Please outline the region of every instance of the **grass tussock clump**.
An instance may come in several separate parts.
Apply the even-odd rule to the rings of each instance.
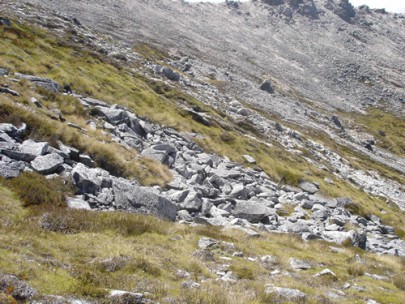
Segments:
[[[46,230],[66,234],[79,233],[83,232],[90,233],[95,233],[99,231],[110,231],[116,234],[126,237],[132,237],[141,235],[147,233],[154,233],[162,235],[167,235],[169,224],[162,220],[156,220],[151,217],[137,214],[130,214],[122,212],[104,213],[95,213],[90,211],[59,208],[42,207],[32,210],[33,215],[40,216],[40,227]]]
[[[49,204],[55,206],[61,206],[65,205],[65,195],[71,191],[71,189],[61,178],[47,179],[42,175],[32,172],[24,172],[17,177],[12,179],[0,179],[0,183],[7,187],[17,194],[22,202],[24,207],[43,204]]]
[[[0,303],[3,304],[17,304],[17,302],[11,295],[4,293],[0,293]]]
[[[398,274],[400,275],[395,275],[393,279],[393,282],[395,286],[399,289],[403,291],[405,291],[405,278],[403,274]]]

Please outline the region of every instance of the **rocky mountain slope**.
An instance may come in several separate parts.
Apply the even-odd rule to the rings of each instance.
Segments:
[[[175,1],[72,1],[68,2],[34,1],[0,1],[2,38],[0,70],[3,83],[0,96],[0,162],[2,209],[9,214],[2,219],[4,257],[12,252],[25,266],[19,271],[1,261],[0,290],[5,301],[32,299],[40,303],[73,302],[79,296],[81,302],[130,303],[156,302],[173,303],[251,303],[289,300],[301,302],[373,300],[401,303],[403,289],[401,257],[405,256],[404,229],[404,83],[404,17],[362,7],[356,10],[346,1],[276,1],[228,2],[221,4],[193,4]],[[118,247],[127,239],[135,243],[140,242],[150,258],[135,256],[128,251],[90,253],[83,247],[78,260],[63,251],[56,238],[61,238],[72,247],[77,236],[97,247],[111,237],[107,230],[125,229]],[[68,288],[53,285],[48,290],[39,279],[40,270],[26,266],[28,259],[39,260],[44,250],[31,249],[28,255],[12,240],[25,234],[24,220],[33,232],[27,246],[45,246],[44,234],[53,240],[48,244],[56,246],[45,262],[55,264],[60,273],[52,278],[72,285]],[[185,251],[161,248],[155,234],[187,246]],[[226,295],[209,298],[215,280],[225,285]],[[336,263],[315,248],[324,248],[340,257]],[[202,251],[193,253],[193,267],[184,262],[197,244]],[[179,226],[145,216],[137,216],[132,213],[152,215],[167,221],[181,221]],[[170,268],[164,258],[165,253],[179,257]],[[303,245],[286,249],[289,238],[291,242],[307,241]],[[141,285],[135,288],[124,280],[129,275]],[[368,287],[382,289],[374,294],[361,295]],[[24,283],[29,268],[34,289]],[[149,279],[154,288],[141,288]],[[118,279],[118,284],[111,283],[110,272]],[[65,297],[49,297],[45,294],[69,295]],[[373,259],[378,259],[377,267],[371,268]],[[100,266],[82,266],[90,261]],[[92,214],[85,210],[110,212]],[[13,201],[19,208],[10,210]],[[155,289],[162,284],[165,292]],[[283,254],[287,249],[289,260]]]

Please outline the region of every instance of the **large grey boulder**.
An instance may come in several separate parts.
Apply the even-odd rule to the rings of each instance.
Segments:
[[[21,79],[27,79],[36,85],[54,93],[58,93],[61,88],[59,84],[53,80],[51,79],[44,78],[38,77],[32,75],[28,75],[19,73],[15,73],[15,76]]]
[[[12,296],[17,300],[22,301],[24,301],[32,297],[37,294],[37,291],[24,281],[21,280],[17,277],[13,275],[7,274],[5,275],[1,275],[0,278],[0,292],[7,293],[8,293]]]
[[[108,108],[103,106],[96,106],[93,113],[105,117],[105,118],[109,123],[113,125],[117,125],[119,124],[127,121],[129,117],[127,112],[124,110],[120,109],[115,106],[112,106]]]
[[[236,217],[248,220],[248,221],[253,223],[255,222],[259,222],[267,216],[271,214],[271,210],[262,204],[254,202],[248,201],[237,201],[235,207],[233,211],[233,215]]]
[[[365,249],[367,244],[367,235],[364,233],[359,233],[355,231],[352,230],[348,232],[342,231],[322,231],[321,235],[323,239],[327,241],[332,242],[339,244],[342,244],[348,241],[350,241],[353,246]]]
[[[311,268],[312,268],[311,264],[305,261],[293,258],[290,258],[289,261],[291,267],[296,270],[307,270]]]
[[[17,161],[19,161],[30,162],[34,160],[36,156],[32,154],[28,153],[24,153],[19,151],[11,150],[2,150],[2,154],[7,156],[8,157]]]
[[[306,299],[306,294],[300,291],[301,290],[287,288],[279,287],[272,285],[267,285],[265,291],[266,294],[272,294],[276,296],[274,297],[280,298],[284,300],[300,302],[301,301],[305,301]]]
[[[218,241],[209,238],[203,237],[205,238],[201,238],[198,242],[198,247],[201,249],[205,249],[213,247],[217,245],[218,243]]]
[[[259,88],[264,91],[268,93],[272,94],[274,93],[274,89],[272,87],[271,83],[269,81],[265,80],[266,81],[263,81]]]
[[[176,159],[177,152],[176,148],[171,145],[161,143],[163,144],[158,144],[146,149],[142,151],[141,155],[155,160],[169,167],[172,167]]]
[[[18,129],[14,125],[7,123],[0,123],[0,131],[1,133],[5,133],[12,137],[15,137],[17,134]]]
[[[135,212],[153,215],[166,220],[174,221],[176,218],[177,210],[175,205],[167,199],[149,191],[147,188],[143,188],[133,184],[125,179],[120,178],[113,181],[113,190],[115,198],[115,204],[118,209],[127,210],[125,211]]]
[[[83,198],[79,196],[79,197],[70,198],[69,196],[66,201],[69,208],[76,209],[91,210],[89,203],[82,199]]]
[[[50,153],[52,154],[43,155],[36,157],[31,163],[31,167],[36,171],[39,173],[46,175],[56,173],[60,171],[64,162],[64,158],[58,154],[54,153]]]
[[[311,194],[315,194],[318,190],[318,187],[314,184],[310,182],[301,182],[299,185],[299,186],[302,190]]]
[[[49,146],[47,142],[36,142],[30,139],[28,139],[21,144],[19,148],[19,151],[36,156],[40,156],[45,154],[48,152]]]
[[[111,188],[112,184],[111,178],[110,174],[106,171],[98,168],[91,169],[84,165],[79,162],[73,169],[71,174],[73,183],[77,189],[78,194],[89,194],[98,195],[102,188]]]
[[[170,80],[175,81],[177,81],[176,82],[180,80],[180,74],[176,72],[170,68],[164,67],[161,72],[162,72],[163,75]]]
[[[9,72],[8,69],[2,68],[0,68],[0,76],[3,76],[8,75]]]
[[[24,162],[14,162],[8,163],[1,161],[0,162],[0,176],[4,177],[5,178],[12,178],[16,177],[24,170],[25,166]]]

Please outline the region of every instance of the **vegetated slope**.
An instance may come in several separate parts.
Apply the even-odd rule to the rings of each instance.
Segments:
[[[257,240],[244,234],[253,232],[220,232],[217,228],[200,226],[196,228],[162,222],[153,218],[117,213],[90,213],[86,211],[66,210],[60,194],[72,195],[72,191],[56,181],[49,183],[39,175],[25,173],[16,179],[2,181],[1,199],[5,217],[2,221],[2,272],[14,274],[33,285],[41,295],[53,294],[85,298],[98,303],[103,301],[116,303],[130,297],[132,301],[149,301],[191,303],[203,301],[209,303],[251,303],[275,301],[278,296],[268,284],[298,289],[305,293],[307,301],[316,303],[323,301],[352,302],[371,298],[381,302],[401,303],[403,299],[402,260],[395,257],[379,257],[359,250],[315,242],[304,243],[290,236],[264,234]],[[29,73],[54,79],[70,85],[78,93],[123,105],[140,116],[189,132],[205,149],[229,156],[241,162],[241,155],[247,153],[256,157],[258,165],[280,182],[298,182],[303,178],[321,182],[322,191],[336,196],[349,195],[360,205],[353,205],[353,212],[364,212],[367,218],[357,217],[370,222],[369,214],[376,214],[400,230],[404,214],[381,200],[369,196],[328,172],[324,172],[303,161],[313,146],[296,155],[282,145],[270,140],[245,121],[234,120],[233,112],[222,113],[181,92],[183,83],[161,82],[161,75],[150,70],[141,55],[117,46],[115,56],[118,60],[88,50],[100,48],[97,35],[71,33],[61,40],[50,33],[13,20],[12,28],[3,28],[2,65],[11,70],[10,76],[15,72]],[[117,164],[107,168],[112,174],[137,178],[145,184],[165,184],[168,180],[167,168],[146,160],[137,162],[134,149],[125,149],[112,142],[114,130],[77,101],[77,97],[54,95],[35,88],[27,81],[16,82],[3,78],[10,88],[19,91],[21,96],[1,95],[2,122],[11,122],[17,125],[26,122],[29,128],[26,136],[55,145],[54,141],[60,140],[90,154],[98,165]],[[19,12],[25,15],[26,20],[35,20],[37,14],[44,14],[38,22],[56,30],[60,37],[73,29],[60,27],[60,19],[47,12],[26,9]],[[301,142],[310,143],[306,138],[295,141],[298,134],[285,134],[290,125],[278,119],[284,131],[276,134],[290,145],[297,145]],[[164,54],[143,46],[137,49],[150,59],[166,65]],[[200,235],[217,239],[206,249],[195,253]],[[380,168],[371,162],[351,159],[358,175],[364,167]],[[124,294],[123,299],[109,298],[110,289],[122,289],[142,294]],[[34,202],[26,201],[28,189],[34,191],[42,189]],[[398,180],[400,184],[402,176],[382,167],[380,172]],[[337,275],[313,276],[325,267],[329,268]],[[29,99],[33,96],[39,99],[43,107],[38,109]],[[238,111],[256,111],[237,102]],[[304,301],[301,294],[283,290],[294,294],[293,301]],[[5,287],[12,278],[2,276],[1,287]],[[13,288],[5,288],[6,292],[18,298]],[[212,89],[200,91],[188,92],[199,96]],[[280,219],[293,210],[281,210]],[[304,260],[308,263],[295,262],[289,258]],[[51,115],[54,109],[59,109],[63,112]],[[334,184],[328,184],[323,178],[330,178]],[[22,209],[21,204],[28,206],[32,204],[41,204]],[[265,145],[265,141],[272,141],[273,147]],[[67,19],[66,23],[75,24],[75,20]],[[123,56],[130,58],[130,62],[122,61]],[[350,150],[347,155],[359,156]],[[130,164],[136,166],[123,171]],[[311,267],[304,272],[297,269]],[[94,131],[91,122],[98,127]],[[283,191],[292,191],[286,186]],[[14,259],[19,263],[8,263]],[[333,147],[341,153],[340,147]],[[350,241],[343,244],[350,247]],[[112,244],[107,250],[105,244]],[[204,125],[208,121],[212,126]]]
[[[297,1],[295,5],[282,1],[259,1],[239,3],[217,4],[203,3],[197,4],[175,1],[124,1],[108,2],[92,1],[63,3],[37,0],[30,3],[42,4],[77,18],[85,25],[121,41],[130,47],[145,42],[161,50],[170,50],[172,55],[169,63],[181,69],[185,69],[184,57],[188,56],[191,69],[185,75],[196,81],[208,82],[224,91],[223,95],[198,87],[195,93],[200,93],[200,99],[228,110],[230,99],[236,99],[264,112],[296,124],[295,129],[307,129],[312,138],[318,138],[316,133],[325,132],[327,137],[375,161],[404,173],[404,161],[396,146],[381,150],[380,140],[372,154],[365,146],[367,141],[373,140],[373,134],[368,134],[369,127],[360,129],[356,121],[358,115],[365,114],[369,107],[381,107],[399,119],[403,119],[404,83],[404,20],[402,15],[388,14],[363,7],[355,10],[345,1]],[[254,117],[248,119],[263,131],[272,133],[271,127]],[[273,95],[259,89],[260,83],[267,78],[273,86]],[[339,117],[346,132],[336,126],[330,120],[334,115]],[[356,113],[353,120],[346,116],[345,111]]]

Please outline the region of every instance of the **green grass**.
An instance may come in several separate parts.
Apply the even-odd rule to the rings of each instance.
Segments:
[[[376,145],[402,158],[405,153],[405,122],[404,117],[399,117],[381,108],[369,108],[365,114],[350,113],[349,117],[357,122],[364,131],[373,135],[376,141]]]

